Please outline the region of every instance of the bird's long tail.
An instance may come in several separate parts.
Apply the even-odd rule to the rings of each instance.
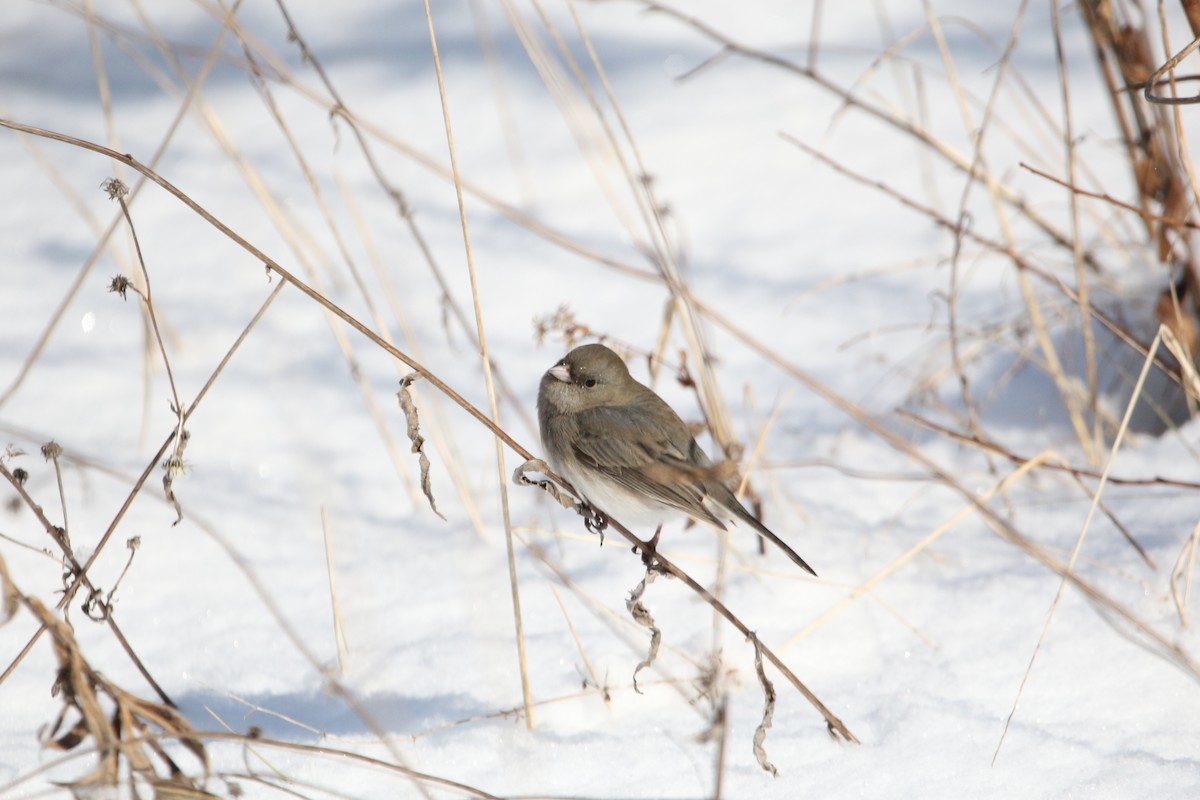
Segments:
[[[738,503],[731,509],[736,516],[750,525],[763,537],[781,549],[792,561],[815,577],[817,574],[813,568],[787,544],[775,534],[756,519]]]

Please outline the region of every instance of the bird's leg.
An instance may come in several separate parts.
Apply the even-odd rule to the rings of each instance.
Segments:
[[[656,529],[655,533],[651,539],[643,546],[641,555],[643,564],[649,568],[653,563],[657,555],[657,544],[661,535],[662,525],[660,524]],[[636,546],[632,549],[636,552],[640,549]]]
[[[590,505],[585,502],[581,502],[577,510],[583,516],[586,529],[592,533],[599,534],[601,538],[601,546],[603,543],[603,532],[608,526],[608,518],[603,512]]]

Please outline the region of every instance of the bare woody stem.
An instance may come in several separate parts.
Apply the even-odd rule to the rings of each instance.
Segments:
[[[363,335],[380,348],[409,366],[527,461],[535,457],[487,416],[415,359],[399,350],[331,300],[308,285],[226,225],[170,182],[132,156],[87,140],[1,118],[1,127],[52,140],[94,152],[126,165],[160,186],[210,224],[311,299]],[[762,653],[824,717],[830,729],[851,743],[859,740],[819,700],[771,650],[762,645]],[[753,632],[731,611],[680,568],[661,556],[656,556],[657,564],[665,571],[679,579],[700,596],[745,636],[754,637]],[[611,526],[636,547],[647,548],[647,543],[643,542],[616,521],[610,520]],[[557,476],[553,476],[560,485],[569,486]],[[169,440],[163,444],[162,452],[166,450]],[[84,574],[91,563],[83,566]]]

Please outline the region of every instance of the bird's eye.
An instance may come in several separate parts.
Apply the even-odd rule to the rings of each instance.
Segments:
[[[590,378],[584,381],[585,387],[590,388],[594,387],[596,384],[596,380]]]

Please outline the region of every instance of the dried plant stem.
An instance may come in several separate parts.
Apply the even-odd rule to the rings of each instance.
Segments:
[[[558,590],[551,582],[549,587],[554,598],[560,609],[569,632],[579,654],[587,674],[588,681],[594,686],[606,704],[609,700],[607,687],[601,682],[596,674],[588,657],[582,641],[579,636]]]
[[[711,307],[695,301],[703,313],[753,350],[792,377],[928,472],[933,478],[977,507],[981,517],[997,535],[1065,579],[1089,600],[1125,622],[1157,649],[1158,653],[1192,675],[1200,679],[1200,666],[1181,645],[1142,620],[1097,587],[1068,568],[981,501],[973,490],[908,441],[898,432],[788,360]]]
[[[997,180],[994,175],[973,168],[971,160],[919,125],[897,116],[886,109],[868,102],[864,97],[842,86],[821,72],[807,68],[782,56],[741,44],[698,18],[656,0],[635,0],[645,9],[674,19],[720,45],[725,51],[753,59],[804,78],[839,98],[847,108],[858,109],[899,132],[914,138],[953,167],[983,180],[995,188],[997,196],[1044,232],[1057,243],[1065,247],[1070,247],[1070,238],[1055,227],[1010,188]],[[1089,259],[1089,266],[1097,266]]]
[[[192,522],[202,530],[220,547],[243,574],[277,625],[298,653],[305,659],[315,672],[323,676],[326,689],[344,703],[364,724],[388,752],[403,773],[412,776],[402,752],[391,742],[384,728],[358,699],[350,689],[328,670],[324,669],[322,661],[283,612],[275,598],[260,579],[257,572],[224,535],[202,517],[194,513],[190,515]],[[428,800],[432,797],[421,782],[414,780],[417,790]],[[262,740],[255,738],[256,743]]]
[[[96,243],[44,327],[30,352],[7,387],[0,394],[0,406],[4,405],[20,387],[45,348],[50,338],[96,262],[109,244],[113,234],[123,218],[123,213],[117,212],[99,236]],[[218,33],[196,77],[191,83],[162,139],[147,163],[152,170],[165,155],[174,136],[199,93],[219,54],[226,32],[223,27]],[[129,191],[128,202],[132,203],[148,179],[142,174]],[[234,5],[235,10],[241,4],[242,0],[237,0]]]
[[[1029,458],[1007,449],[995,442],[963,434],[901,408],[897,413],[929,429],[957,440],[987,450],[1018,464],[1025,463]],[[1107,483],[1115,485],[1142,486],[1167,486],[1191,490],[1200,490],[1200,482],[1180,480],[1165,477],[1137,478],[1109,475]],[[1047,462],[1041,468],[1067,473],[1078,478],[1098,479],[1102,472],[1065,463]]]
[[[423,0],[443,116],[444,127],[452,170],[472,295],[477,335],[489,404],[491,420],[498,428],[499,412],[487,343],[486,333],[463,193],[449,110],[433,18],[429,0]],[[504,443],[497,435],[494,441],[503,522],[517,647],[526,725],[530,729],[534,728],[533,707],[528,671],[508,495],[508,476],[505,464]]]
[[[95,13],[92,0],[83,0],[83,11],[87,32],[89,50],[92,57],[92,66],[96,81],[104,124],[106,143],[115,149],[120,149],[120,143],[117,135],[112,112],[112,95],[98,34]]]
[[[951,261],[950,283],[947,305],[952,367],[957,374],[971,432],[977,435],[981,433],[978,414],[960,350],[958,323],[958,285],[964,236],[961,230],[968,226],[968,202],[972,189],[977,183],[975,176],[984,162],[983,145],[992,120],[996,102],[1011,62],[1011,54],[1017,43],[1029,0],[1022,0],[1014,19],[1006,46],[999,60],[981,122],[973,136],[972,163],[960,197],[957,216],[958,228],[955,232]],[[960,112],[968,129],[973,129],[969,112],[963,98],[963,91],[938,19],[927,2],[926,15],[934,34],[960,105]],[[988,184],[993,203],[997,205],[994,185]],[[992,474],[996,475],[995,466],[989,457],[987,462]]]
[[[1097,412],[1098,395],[1096,346],[1090,311],[1091,306],[1089,281],[1085,271],[1083,243],[1079,220],[1079,207],[1077,193],[1068,192],[1069,203],[1072,253],[1075,276],[1075,287],[1078,297],[1077,309],[1079,314],[1080,330],[1083,339],[1087,389],[1088,412],[1092,421],[1091,442],[1088,453],[1099,454],[1103,447],[1103,435],[1100,416]],[[1062,40],[1059,0],[1050,1],[1055,54],[1062,108],[1062,135],[1068,183],[1076,184],[1076,161],[1068,75]]]
[[[978,502],[969,503],[910,548],[864,582],[855,587],[853,591],[791,637],[780,649],[786,650],[814,632],[860,597],[867,593],[897,570],[978,509],[981,503],[987,502],[1029,473],[1056,456],[1051,451],[1046,451],[1026,462],[1000,480],[985,492],[979,495]]]
[[[327,201],[309,164],[276,102],[269,83],[263,75],[248,44],[242,39],[242,49],[263,101],[288,145],[302,172],[340,255],[380,334],[389,342],[393,341],[388,327],[361,276],[339,227],[335,222]],[[419,495],[407,462],[403,457],[371,387],[359,366],[353,347],[333,318],[327,315],[332,333],[355,381],[382,443],[397,473],[415,505],[419,502]],[[230,156],[234,157],[244,176],[277,226],[299,256],[305,249],[295,245],[295,229],[286,222],[283,210],[250,165],[238,155],[232,143],[222,134],[218,134],[213,120],[206,116],[217,137]],[[319,290],[323,290],[316,270],[310,260],[301,256],[309,277]],[[468,507],[472,505],[467,497],[463,497]],[[461,491],[461,482],[455,482]]]
[[[412,780],[424,797],[431,797],[426,784],[445,788],[464,795],[485,800],[502,800],[501,797],[464,783],[417,770],[352,750],[290,741],[261,736],[250,737],[245,734],[226,731],[203,731],[191,730],[187,733],[191,738],[208,743],[226,742],[243,746],[250,742],[259,747],[288,752],[335,757],[337,760],[406,777]],[[46,761],[0,788],[0,792],[6,793],[39,775],[49,773],[67,763],[96,755],[100,748],[80,748],[63,758]],[[137,746],[171,738],[167,735],[156,735],[130,736],[123,740],[128,746]]]
[[[42,452],[53,464],[62,513],[62,524],[61,529],[66,549],[71,550],[70,537],[70,527],[68,519],[68,507],[63,482],[61,465],[59,459],[61,452],[61,447],[52,442],[42,447]]]
[[[89,141],[5,119],[0,119],[0,127],[46,138],[94,152],[109,158],[121,161],[149,178],[220,232],[270,268],[311,299],[334,314],[386,352],[407,364],[520,455],[528,460],[533,458],[532,454],[489,418],[434,374],[411,357],[386,342],[376,333],[272,259],[167,180],[134,158]],[[771,650],[764,646],[763,654],[822,714],[831,728],[848,741],[858,741],[850,732]],[[736,616],[686,573],[660,555],[656,561],[711,605],[746,636],[751,632]],[[634,545],[647,545],[614,520],[609,524]],[[119,514],[124,513],[152,468],[153,464],[143,475]],[[556,479],[564,487],[568,486],[564,480]],[[709,309],[705,313],[713,317],[713,311]]]
[[[0,126],[57,141],[97,153],[108,158],[121,161],[146,176],[223,234],[304,294],[389,354],[418,372],[431,384],[493,433],[498,436],[512,449],[527,460],[533,458],[532,454],[482,412],[434,374],[410,356],[384,340],[367,326],[256,247],[163,177],[133,157],[76,137],[27,125],[6,119],[0,119]]]
[[[1108,194],[1090,191],[1075,185],[1069,181],[1056,177],[1025,162],[1021,162],[1020,167],[1038,176],[1070,189],[1073,194],[1100,200],[1138,215],[1147,222],[1157,222],[1168,226],[1189,228],[1195,230],[1200,230],[1200,224],[1192,220],[1179,217],[1162,215],[1120,200]]]
[[[172,397],[172,409],[177,421],[174,441],[172,449],[175,454],[181,453],[184,440],[184,420],[183,411],[170,362],[162,336],[153,299],[150,279],[131,214],[125,198],[129,190],[123,183],[114,179],[107,183],[112,197],[117,200],[128,225],[144,285],[142,296],[164,367]]]
[[[787,133],[780,133],[781,137],[838,172],[856,181],[873,187],[892,197],[903,205],[927,217],[938,225],[953,231],[961,231],[962,235],[987,249],[1007,257],[1018,267],[1017,276],[1030,274],[1054,288],[1070,301],[1078,303],[1078,293],[1056,276],[1046,271],[1030,260],[1013,245],[991,239],[970,228],[963,228],[928,206],[923,205],[891,188],[887,184],[865,177]],[[1090,309],[1092,319],[1099,323],[1134,351],[1145,357],[1147,349],[1137,338],[1116,321],[1092,305]],[[1091,439],[1086,434],[1086,428],[1075,424],[1077,416],[1072,416],[1072,424],[1085,435],[1080,441],[1087,442]],[[1158,366],[1169,374],[1177,374],[1170,366],[1160,362]],[[711,315],[712,308],[705,306],[705,313]],[[1045,369],[1053,374],[1054,369],[1046,365]]]
[[[1109,471],[1123,442],[1132,414],[1154,361],[1154,356],[1162,339],[1162,331],[1166,326],[1162,326],[1151,343],[1149,355],[1144,359],[1143,366],[1125,410],[1120,426],[1110,448],[1109,453],[1091,502],[1055,595],[1046,616],[1041,633],[1030,657],[992,758],[992,765],[996,762],[1041,647],[1047,636],[1056,611],[1072,575],[1107,481]]]
[[[651,176],[642,159],[635,139],[602,64],[578,15],[573,0],[567,0],[573,20],[622,133],[621,141],[605,118],[602,107],[574,56],[550,19],[535,0],[534,6],[542,22],[555,41],[563,58],[569,66],[618,164],[646,231],[650,244],[648,253],[673,299],[672,318],[678,321],[686,339],[699,380],[701,403],[709,430],[727,458],[736,458],[739,448],[733,434],[732,420],[714,372],[708,346],[699,319],[689,304],[689,295],[678,267],[678,261],[666,230],[661,204],[655,196]],[[633,164],[625,157],[622,140],[632,154]],[[529,39],[523,39],[527,49],[531,47]]]
[[[66,539],[59,535],[58,530],[45,515],[41,507],[28,494],[22,482],[17,480],[5,464],[0,460],[0,475],[11,484],[27,507],[33,512],[42,526],[59,547],[71,572],[72,582],[57,607],[60,611],[67,603],[77,587],[84,584],[94,597],[99,592],[87,575],[87,567],[77,561]],[[111,612],[111,608],[106,607],[103,616],[105,624],[109,627],[134,666],[164,703],[173,706],[173,702],[153,677],[131,646]],[[47,628],[44,624],[39,624],[37,631],[0,676],[0,685],[7,679]]]
[[[249,36],[244,39],[248,46],[268,60],[277,74],[283,76],[286,83],[325,107],[332,119],[341,119],[350,127],[362,154],[377,183],[394,203],[425,263],[442,293],[442,301],[465,335],[474,339],[474,328],[453,296],[451,288],[434,255],[402,191],[393,184],[379,164],[365,132],[384,142],[392,145],[409,157],[444,178],[453,181],[455,176],[439,161],[406,148],[381,128],[366,125],[353,114],[328,76],[316,54],[310,49],[291,17],[283,0],[275,0],[289,30],[289,36],[297,43],[305,62],[311,65],[332,100],[328,102],[288,76],[286,66],[262,51]],[[492,363],[491,367],[497,386],[527,422],[531,419],[516,400],[517,395],[505,381],[499,365]],[[495,198],[481,191],[460,175],[457,180],[465,191],[476,194],[490,203],[500,202]],[[469,492],[460,489],[460,494],[478,530],[482,527]],[[505,206],[506,210],[525,218],[529,217],[511,206]]]
[[[174,441],[174,432],[168,435],[135,482],[120,508],[93,550],[87,561],[74,573],[71,584],[67,586],[56,607],[60,609],[66,606],[85,582],[90,587],[88,572],[105,547],[144,484]],[[219,363],[184,414],[184,422],[189,418],[234,354],[280,292],[285,284],[281,281],[275,287]],[[0,685],[10,676],[45,631],[45,626],[40,626],[31,638],[0,676]],[[143,672],[147,680],[166,703],[170,701],[149,675]],[[119,639],[124,641],[124,636],[114,629]],[[115,625],[109,614],[110,624]]]
[[[1187,627],[1189,622],[1187,609],[1200,539],[1200,521],[1193,528],[1192,532],[1181,549],[1171,573],[1170,580],[1171,593],[1180,621],[1181,626]],[[1183,583],[1183,590],[1181,595],[1179,589],[1179,583]]]
[[[348,645],[346,641],[345,632],[336,586],[333,550],[329,527],[328,515],[326,506],[322,505],[320,511],[327,570],[334,634],[338,660],[339,674],[344,676],[346,672]]]
[[[608,518],[608,529],[616,531],[628,541],[651,562],[653,571],[649,575],[659,572],[665,573],[681,581],[692,591],[699,596],[724,618],[748,640],[755,636],[752,630],[723,603],[687,573],[657,551],[652,550],[648,542],[642,540],[614,518]],[[857,743],[858,739],[848,729],[816,696],[774,652],[760,641],[759,645],[764,655],[824,718],[831,733],[845,741]],[[557,482],[569,488],[569,484],[553,475]]]

